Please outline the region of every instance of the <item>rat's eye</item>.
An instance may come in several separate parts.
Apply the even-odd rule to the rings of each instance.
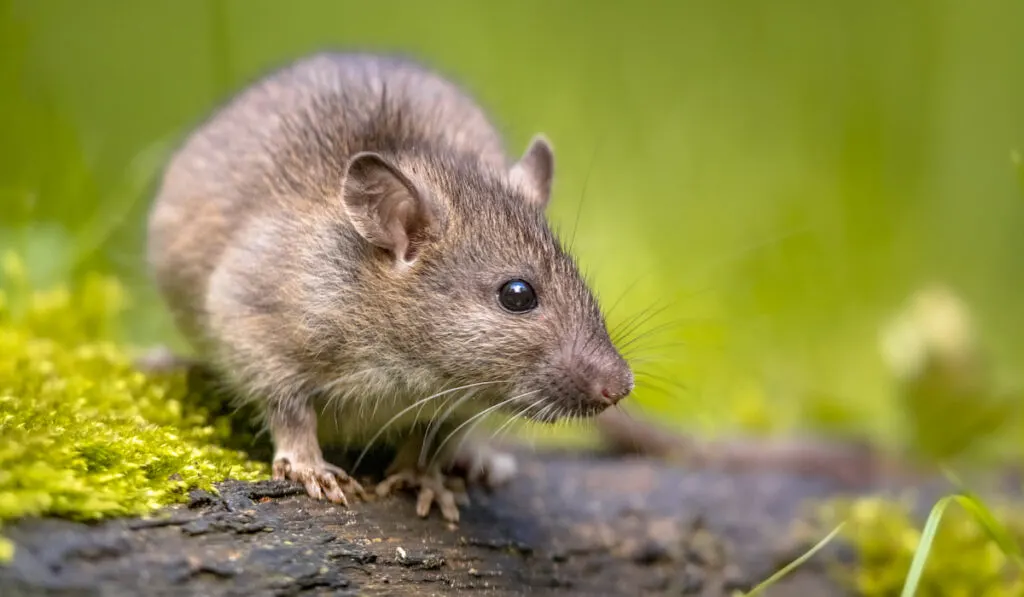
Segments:
[[[534,309],[537,305],[537,298],[534,290],[531,285],[524,281],[519,279],[514,279],[506,282],[499,290],[498,297],[501,306],[507,310],[516,313],[524,312]]]

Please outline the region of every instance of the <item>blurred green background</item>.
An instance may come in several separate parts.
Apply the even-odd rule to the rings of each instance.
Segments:
[[[535,131],[546,132],[556,148],[557,170],[551,217],[572,240],[616,326],[647,312],[635,349],[643,384],[633,401],[640,409],[694,430],[788,431],[797,428],[860,433],[884,440],[900,434],[893,382],[878,351],[878,329],[912,292],[935,281],[952,287],[970,306],[999,384],[1013,388],[1024,356],[1024,315],[1018,290],[1024,271],[1024,195],[1010,153],[1024,147],[1024,3],[1019,0],[662,1],[600,2],[580,0],[497,2],[391,0],[379,3],[338,0],[269,1],[0,0],[0,247],[22,250],[36,284],[45,285],[94,267],[119,275],[131,291],[126,340],[143,345],[175,339],[143,268],[144,219],[155,176],[177,139],[231,93],[263,73],[308,52],[326,48],[382,49],[415,55],[459,80],[487,106],[507,133],[510,151],[518,154]]]

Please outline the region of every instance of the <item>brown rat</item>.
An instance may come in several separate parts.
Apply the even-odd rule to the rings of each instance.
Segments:
[[[505,155],[501,136],[475,101],[451,81],[412,60],[377,55],[324,53],[302,59],[262,79],[236,96],[191,134],[167,166],[149,218],[148,257],[158,287],[186,338],[240,399],[258,404],[275,446],[274,477],[302,482],[311,496],[347,504],[346,493],[363,493],[357,481],[322,456],[321,442],[356,446],[384,438],[402,447],[378,493],[403,485],[419,488],[418,512],[424,516],[436,500],[445,518],[456,521],[459,513],[444,474],[454,469],[468,470],[470,478],[497,484],[512,474],[515,461],[465,436],[485,411],[500,411],[542,421],[595,416],[633,391],[633,373],[611,341],[598,302],[545,218],[555,168],[552,148],[538,135],[517,161]]]

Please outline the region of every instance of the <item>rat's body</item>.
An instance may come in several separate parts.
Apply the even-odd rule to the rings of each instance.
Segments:
[[[507,159],[499,133],[472,99],[440,76],[408,60],[361,54],[319,54],[278,71],[238,95],[188,138],[167,168],[149,220],[149,258],[156,281],[180,327],[200,355],[241,398],[261,404],[275,447],[275,475],[303,482],[311,494],[345,503],[344,489],[361,490],[342,470],[323,461],[319,441],[356,445],[377,439],[381,432],[407,443],[393,469],[399,479],[421,487],[421,513],[437,498],[447,518],[458,517],[450,494],[441,485],[441,470],[459,463],[486,477],[498,461],[481,445],[446,440],[446,434],[488,407],[546,420],[596,414],[632,391],[632,372],[609,341],[598,304],[543,219],[554,170],[549,145],[538,136],[518,162]],[[442,442],[447,449],[425,460],[421,444],[436,450]]]

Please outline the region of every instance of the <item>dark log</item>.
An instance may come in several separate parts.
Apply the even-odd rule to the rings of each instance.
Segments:
[[[193,491],[190,505],[167,509],[162,518],[108,521],[94,526],[56,520],[27,520],[3,528],[18,546],[13,563],[0,567],[0,595],[245,595],[539,595],[618,596],[659,595],[730,596],[761,581],[807,548],[790,534],[807,500],[882,490],[886,480],[861,478],[858,482],[808,469],[699,470],[655,459],[547,451],[521,454],[519,479],[492,494],[474,490],[457,529],[444,523],[435,511],[428,519],[417,518],[409,494],[354,504],[351,509],[311,500],[288,483],[269,481],[251,484],[228,481],[219,487],[221,495]],[[843,554],[839,547],[811,560],[767,595],[843,595],[823,563]],[[939,482],[920,493],[924,509],[943,487]]]

